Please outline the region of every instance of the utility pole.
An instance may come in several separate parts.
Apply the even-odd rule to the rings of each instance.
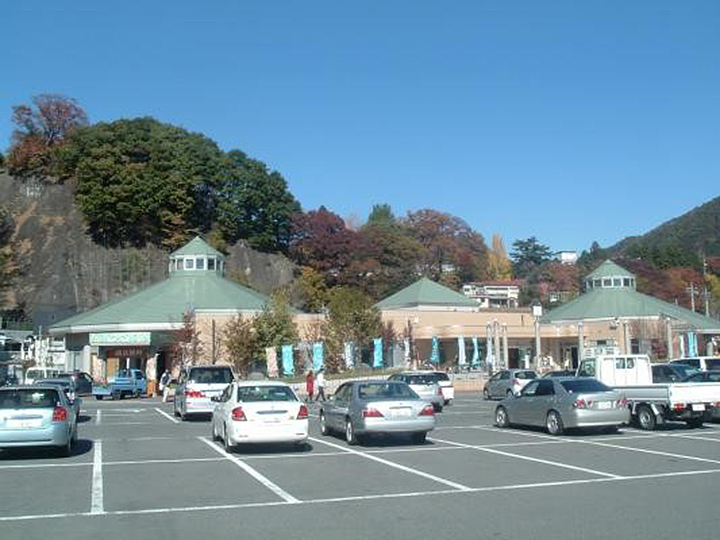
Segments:
[[[703,257],[703,271],[704,289],[705,317],[709,317],[709,293],[707,285],[707,261],[705,257]]]
[[[690,293],[691,303],[691,309],[694,313],[695,311],[695,296],[696,292],[694,282],[690,282],[690,286],[685,289]]]

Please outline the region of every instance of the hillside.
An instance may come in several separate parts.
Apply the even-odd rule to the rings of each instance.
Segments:
[[[11,212],[15,221],[15,229],[11,240],[22,274],[9,294],[9,304],[24,304],[36,325],[46,326],[77,312],[89,309],[116,297],[141,289],[167,276],[167,252],[155,247],[116,249],[108,249],[93,242],[88,234],[81,214],[74,201],[72,183],[47,185],[38,183],[23,183],[5,174],[0,174],[0,200]],[[241,241],[230,248],[226,264],[227,276],[241,276],[243,282],[262,292],[269,293],[276,287],[293,280],[294,265],[282,255],[261,253],[249,248]]]
[[[680,216],[670,220],[643,235],[628,237],[607,249],[610,256],[630,255],[634,249],[642,248],[649,249],[659,249],[680,248],[684,251],[695,254],[702,253],[708,256],[720,256],[720,195],[706,203]]]

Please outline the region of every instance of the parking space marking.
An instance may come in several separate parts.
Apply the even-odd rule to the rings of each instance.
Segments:
[[[481,487],[464,490],[451,489],[430,491],[369,495],[306,500],[294,502],[284,501],[186,507],[109,511],[102,514],[95,514],[87,512],[9,516],[0,517],[0,522],[26,521],[83,517],[114,516],[140,515],[244,509],[247,508],[280,507],[292,504],[301,505],[322,504],[389,499],[396,499],[444,495],[465,495],[471,493],[482,493],[530,489],[537,489],[580,485],[589,484],[622,482],[714,474],[720,473],[720,468],[710,470],[686,471],[621,477],[617,478],[595,478],[563,481]]]
[[[619,445],[602,442],[598,442],[587,440],[579,441],[573,441],[579,444],[584,444],[629,451],[649,454],[701,462],[705,463],[720,464],[720,460],[716,460],[694,456],[660,451]]]
[[[231,461],[277,495],[287,502],[295,504],[301,501],[288,493],[262,474],[237,457],[232,455],[220,448],[213,442],[202,436],[197,436],[198,439],[226,458]]]
[[[583,472],[614,479],[624,478],[619,475],[572,465],[521,455],[514,454],[509,452],[502,451],[484,446],[464,444],[435,438],[431,439],[435,441],[459,446],[459,447],[477,450],[485,452],[504,456],[543,464]]]
[[[98,409],[96,413],[96,425],[100,425],[101,424],[102,414],[102,410],[100,409]]]
[[[91,502],[90,514],[104,514],[104,504],[103,500],[104,496],[103,490],[102,455],[102,440],[95,440],[93,446],[93,462],[92,479]]]
[[[159,408],[156,407],[153,409],[163,416],[171,421],[176,424],[180,423],[180,421]]]
[[[325,441],[314,437],[309,437],[310,440],[356,455],[360,456],[373,461],[407,472],[420,476],[445,485],[461,491],[472,489],[467,486],[418,470],[381,458],[371,454]]]

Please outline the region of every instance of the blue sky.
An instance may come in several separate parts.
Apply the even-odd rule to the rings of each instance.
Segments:
[[[594,239],[606,246],[628,235],[640,234],[720,194],[720,1],[470,1],[466,2],[394,1],[133,1],[118,2],[25,0],[5,5],[0,43],[0,149],[9,146],[11,106],[41,92],[58,92],[76,98],[94,121],[149,115],[206,134],[226,149],[239,148],[281,172],[306,210],[323,204],[343,216],[355,214],[364,219],[374,203],[389,202],[397,214],[428,207],[459,215],[490,240],[497,232],[509,247],[515,239],[534,236],[554,249],[586,249]]]

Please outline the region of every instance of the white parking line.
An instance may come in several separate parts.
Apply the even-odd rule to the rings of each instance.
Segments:
[[[96,440],[93,445],[93,463],[92,478],[91,501],[91,505],[90,514],[104,514],[104,508],[103,478],[102,467],[102,440]]]
[[[619,445],[601,442],[589,441],[574,441],[580,444],[584,444],[616,449],[662,456],[701,462],[705,463],[720,464],[720,460],[716,460],[694,456],[660,451]]]
[[[299,503],[299,500],[288,493],[273,482],[237,457],[230,454],[220,448],[213,442],[202,436],[196,437],[201,441],[206,444],[245,471],[262,484],[284,500],[289,503]]]
[[[465,448],[472,449],[504,456],[558,467],[592,474],[609,478],[619,479],[621,476],[610,473],[562,463],[521,455],[519,455],[487,447],[470,445],[462,443],[457,443],[436,438],[432,438],[433,441],[456,445]]]
[[[161,409],[156,407],[154,410],[171,421],[176,424],[180,423],[178,419],[175,418]]]
[[[235,510],[247,508],[277,507],[291,505],[305,505],[339,503],[345,502],[411,498],[416,497],[435,497],[439,495],[466,495],[472,493],[487,493],[516,490],[537,489],[593,484],[623,482],[715,474],[720,473],[720,469],[688,471],[631,476],[615,478],[596,478],[576,480],[485,487],[462,490],[453,489],[413,492],[315,499],[294,502],[284,501],[203,506],[112,511],[104,512],[102,516],[120,516],[229,510]],[[80,512],[78,513],[61,513],[41,515],[28,515],[0,517],[0,522],[26,521],[69,518],[78,517],[97,517],[98,513]]]
[[[404,466],[400,464],[389,461],[370,454],[315,438],[310,436],[310,440],[350,453],[354,454],[379,463],[407,472],[420,476],[445,485],[463,491],[470,489],[469,487],[419,470]]]

